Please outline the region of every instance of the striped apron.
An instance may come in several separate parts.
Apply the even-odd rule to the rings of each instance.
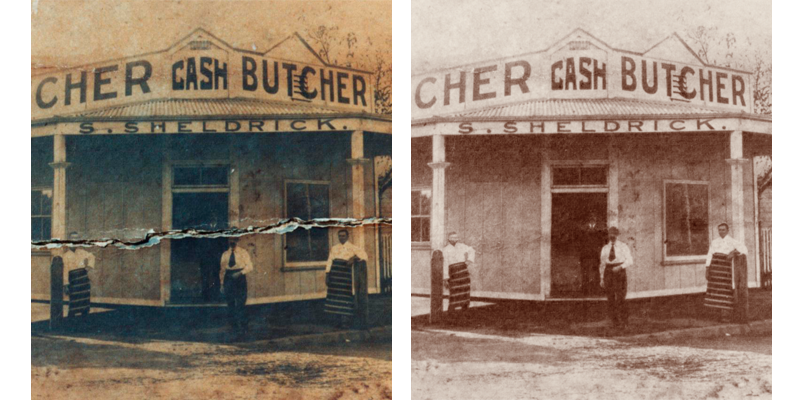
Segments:
[[[355,312],[355,301],[353,271],[353,264],[349,264],[344,260],[338,259],[334,259],[329,274],[330,282],[328,286],[327,294],[324,309],[326,313],[348,316],[354,316]]]
[[[68,278],[69,282],[69,310],[68,315],[73,316],[80,313],[80,314],[87,315],[90,309],[90,282],[87,269],[85,268],[79,268],[69,272]]]
[[[705,301],[705,306],[708,307],[729,310],[733,310],[734,304],[733,268],[732,260],[728,260],[726,255],[719,253],[715,253],[709,267],[709,276]]]
[[[460,263],[452,264],[448,266],[449,278],[449,300],[448,311],[454,310],[457,306],[463,309],[468,309],[470,302],[470,277],[466,262],[462,262]]]

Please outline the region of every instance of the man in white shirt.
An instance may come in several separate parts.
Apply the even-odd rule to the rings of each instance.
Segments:
[[[91,285],[88,273],[88,269],[94,269],[95,265],[95,256],[91,253],[81,248],[71,246],[67,246],[61,255],[63,263],[63,276],[64,282],[68,282],[65,286],[65,291],[69,296],[69,308],[68,317],[79,315],[86,316],[90,313],[90,297]],[[79,237],[77,232],[71,232],[68,239],[72,242],[77,242]]]
[[[349,241],[349,232],[342,228],[338,233],[339,244],[333,246],[330,251],[326,266],[326,282],[327,280],[327,275],[330,271],[333,264],[333,259],[338,259],[346,261],[354,261],[356,258],[364,261],[368,261],[367,253],[362,249],[350,242]]]
[[[449,291],[448,311],[453,311],[457,307],[464,309],[469,308],[471,282],[468,267],[475,263],[475,251],[472,247],[460,242],[457,232],[450,232],[448,235],[448,243],[442,251],[444,264],[443,279],[444,277],[444,288]]]
[[[326,298],[325,311],[335,317],[341,327],[349,326],[353,320],[356,309],[355,286],[353,271],[350,266],[354,265],[356,261],[368,261],[367,253],[362,249],[349,241],[349,232],[345,229],[340,229],[337,234],[340,243],[331,248],[326,266],[326,284],[328,288]],[[337,265],[334,269],[334,260],[338,260]],[[338,278],[334,282],[332,275]]]
[[[615,227],[610,227],[608,231],[609,241],[601,250],[600,259],[600,285],[605,288],[608,299],[608,311],[615,329],[627,329],[628,323],[628,313],[627,306],[625,299],[627,292],[627,278],[626,269],[632,266],[633,262],[632,256],[630,250],[626,244],[618,240],[619,230]]]
[[[244,249],[238,246],[238,238],[233,237],[228,240],[229,249],[224,252],[220,260],[220,280],[228,307],[228,316],[231,327],[235,330],[241,332],[246,331],[248,327],[248,322],[245,307],[247,296],[247,282],[246,275],[254,269],[248,252]]]
[[[746,246],[729,235],[729,228],[727,224],[723,223],[718,226],[718,232],[720,237],[713,240],[709,249],[706,260],[706,278],[708,281],[709,275],[709,267],[713,258],[713,254],[718,253],[724,254],[731,258],[740,254],[747,254],[747,250]]]

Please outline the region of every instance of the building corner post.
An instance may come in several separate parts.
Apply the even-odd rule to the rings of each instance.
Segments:
[[[347,161],[351,167],[351,205],[350,209],[352,214],[350,217],[359,220],[363,220],[366,216],[365,189],[365,166],[368,161],[364,156],[364,136],[363,131],[353,131],[351,135],[351,152],[350,157]],[[352,241],[355,245],[365,250],[365,228],[361,226],[353,230]]]
[[[427,165],[433,169],[432,184],[431,217],[431,229],[430,237],[432,250],[441,250],[444,246],[446,242],[446,222],[447,218],[446,201],[446,177],[445,170],[450,164],[446,162],[445,147],[445,140],[444,136],[440,134],[432,135],[432,162]]]
[[[51,235],[53,239],[67,239],[66,224],[66,171],[69,165],[67,162],[66,145],[65,135],[59,134],[53,136],[54,141],[53,146],[54,151],[53,158],[53,162],[49,165],[54,169],[53,196]]]
[[[731,200],[730,211],[730,220],[729,222],[733,237],[745,242],[744,191],[744,167],[749,160],[744,159],[743,154],[743,137],[741,129],[730,133],[730,158],[725,160],[730,166],[731,179],[730,182],[730,196]]]

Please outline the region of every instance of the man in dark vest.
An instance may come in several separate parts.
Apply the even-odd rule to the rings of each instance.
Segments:
[[[220,262],[220,280],[228,307],[229,322],[232,328],[240,333],[246,331],[248,327],[248,322],[245,307],[247,296],[247,283],[246,274],[253,270],[253,266],[249,255],[246,250],[238,246],[238,238],[229,238],[229,249],[223,253]]]
[[[589,217],[588,221],[583,225],[581,233],[580,252],[581,278],[581,287],[583,295],[599,295],[603,292],[600,286],[599,265],[600,261],[598,255],[606,242],[607,234],[599,222],[596,215],[593,212]]]

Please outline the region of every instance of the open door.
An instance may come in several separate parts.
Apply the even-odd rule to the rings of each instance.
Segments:
[[[552,198],[551,275],[551,298],[575,298],[600,297],[602,293],[599,283],[599,256],[606,239],[606,223],[607,193],[553,193]]]
[[[174,304],[196,304],[220,302],[220,284],[219,279],[220,257],[227,248],[227,238],[185,238],[171,240],[171,291],[170,302]],[[228,228],[228,192],[191,192],[189,193],[173,193],[173,229],[192,229],[219,230]]]

